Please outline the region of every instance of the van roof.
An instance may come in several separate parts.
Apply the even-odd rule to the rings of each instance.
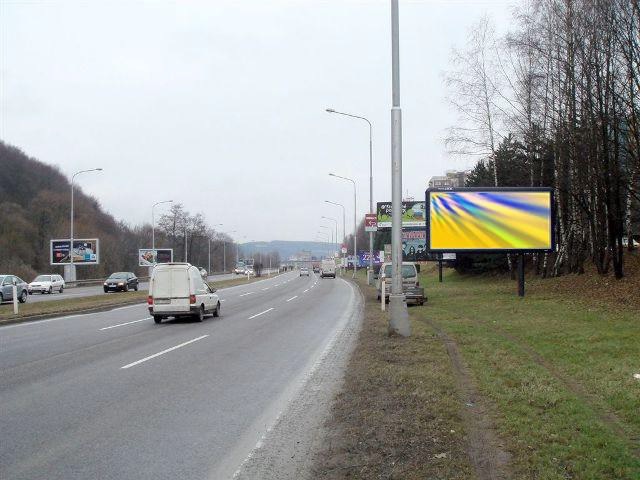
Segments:
[[[186,268],[193,266],[189,263],[181,262],[169,262],[171,263],[167,263],[157,264],[155,268],[159,268],[169,266],[175,266],[188,267]]]

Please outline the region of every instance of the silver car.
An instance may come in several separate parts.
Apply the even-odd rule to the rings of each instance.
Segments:
[[[13,300],[13,285],[16,285],[17,289],[17,297],[20,303],[26,303],[28,296],[28,286],[26,282],[17,276],[4,274],[0,274],[0,303]]]
[[[63,292],[65,285],[64,279],[60,275],[54,274],[48,274],[44,275],[38,275],[28,286],[29,294],[38,293],[42,294],[46,293],[50,294],[54,292],[64,293]]]

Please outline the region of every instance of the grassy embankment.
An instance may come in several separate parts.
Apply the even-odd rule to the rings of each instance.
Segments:
[[[526,298],[517,298],[515,282],[503,277],[462,277],[447,269],[444,284],[437,283],[437,273],[430,268],[421,275],[430,301],[423,307],[409,308],[413,336],[407,339],[386,336],[386,316],[379,311],[374,290],[360,283],[367,300],[364,328],[350,363],[343,392],[338,397],[329,425],[331,433],[317,473],[319,478],[407,478],[640,479],[640,381],[633,376],[640,371],[640,257],[628,258],[628,278],[620,281],[591,274],[544,280],[528,279]]]

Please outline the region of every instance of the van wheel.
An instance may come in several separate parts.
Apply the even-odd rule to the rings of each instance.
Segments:
[[[201,306],[198,312],[195,316],[196,321],[201,322],[204,320],[205,316],[205,311],[204,306],[201,305]]]
[[[220,317],[221,312],[220,311],[221,305],[220,307],[220,302],[218,302],[213,314],[214,317]]]
[[[160,324],[162,320],[162,316],[158,315],[154,315],[153,317],[154,321],[156,324]]]

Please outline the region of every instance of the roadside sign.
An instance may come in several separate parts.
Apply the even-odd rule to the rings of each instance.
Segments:
[[[365,231],[368,232],[376,232],[378,229],[378,218],[377,214],[365,214]]]
[[[342,244],[341,248],[341,252],[342,254],[346,254],[347,252],[347,246],[344,244]]]
[[[88,264],[94,265],[99,263],[99,240],[95,238],[91,239],[74,239],[73,244],[73,263],[77,265]],[[50,265],[63,265],[70,264],[70,239],[54,239],[50,241]]]

